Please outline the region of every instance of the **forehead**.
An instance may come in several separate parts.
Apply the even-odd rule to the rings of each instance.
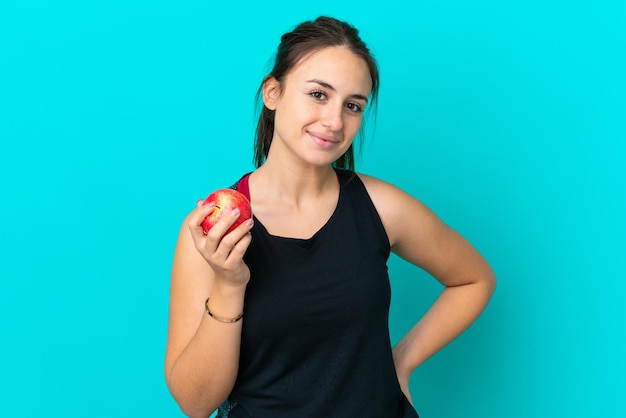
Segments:
[[[371,90],[372,84],[371,75],[366,61],[345,47],[327,47],[304,56],[299,62],[289,73],[286,78],[301,82],[305,82],[312,79],[320,79],[330,84],[337,90],[345,90],[351,94],[360,94],[368,96]]]

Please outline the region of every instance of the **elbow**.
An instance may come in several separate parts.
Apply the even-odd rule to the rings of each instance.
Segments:
[[[490,265],[485,262],[485,266],[483,267],[483,271],[480,277],[480,282],[483,286],[490,297],[494,292],[496,288],[496,284],[497,280],[494,272]]]
[[[184,415],[191,418],[208,418],[220,405],[212,405],[203,400],[203,399],[191,397],[184,394],[178,393],[170,387],[170,392]]]
[[[486,305],[494,293],[496,288],[497,282],[495,274],[491,268],[489,268],[482,277],[482,280],[480,280],[480,284],[482,285],[483,293],[485,297],[485,303]]]
[[[496,288],[497,280],[495,274],[491,268],[490,268],[485,276],[485,284],[490,294],[490,295],[494,293]]]
[[[207,399],[208,390],[200,390],[183,385],[176,381],[176,378],[170,375],[166,376],[166,383],[169,391],[175,401],[184,415],[193,418],[208,418],[221,404],[221,402],[217,402]]]
[[[474,289],[474,298],[478,301],[482,301],[483,306],[487,304],[495,291],[497,282],[495,274],[489,265],[485,265],[479,270],[475,272],[472,279],[469,279],[467,283]]]
[[[193,418],[206,418],[210,416],[215,410],[215,409],[206,410],[204,409],[191,409],[183,408],[181,405],[181,409],[182,413],[188,417]]]

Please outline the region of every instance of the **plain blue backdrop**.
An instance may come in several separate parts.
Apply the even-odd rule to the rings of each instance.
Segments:
[[[626,8],[620,0],[495,2],[450,0],[403,2],[220,2],[3,0],[0,4],[0,155],[1,207],[0,358],[3,362],[0,417],[182,417],[165,386],[163,368],[171,258],[181,220],[199,199],[251,169],[254,116],[253,98],[281,34],[303,20],[326,13],[355,23],[379,61],[382,79],[378,117],[368,122],[367,137],[357,169],[392,182],[419,198],[478,247],[495,268],[500,284],[486,312],[468,331],[417,370],[410,383],[417,409],[424,418],[480,417],[484,418],[626,416],[624,401],[624,249],[626,105]],[[394,257],[389,261],[393,292],[390,326],[395,343],[423,313],[442,289],[430,276]]]

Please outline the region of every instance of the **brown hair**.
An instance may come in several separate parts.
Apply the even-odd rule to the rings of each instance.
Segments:
[[[278,47],[276,54],[273,68],[263,81],[273,77],[281,84],[288,72],[306,56],[327,47],[338,46],[345,47],[366,62],[372,79],[371,101],[374,106],[378,98],[379,80],[379,75],[377,63],[366,45],[359,36],[359,31],[349,23],[332,18],[322,16],[313,21],[306,21],[295,27],[293,31],[284,34]],[[255,150],[254,161],[257,167],[263,164],[268,154],[274,131],[274,112],[263,105],[259,118],[256,131]],[[337,167],[354,170],[354,150],[352,144],[347,151],[333,164]],[[263,82],[256,94],[257,103],[261,103],[260,99],[262,95],[263,87]],[[362,140],[362,128],[359,134]]]

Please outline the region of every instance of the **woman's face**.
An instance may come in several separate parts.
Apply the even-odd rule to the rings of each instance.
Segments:
[[[278,154],[282,158],[295,158],[307,164],[319,166],[331,164],[348,150],[360,128],[364,109],[372,87],[371,76],[366,62],[344,47],[327,47],[306,57],[287,74],[282,85],[272,77],[265,82],[263,94],[265,105],[270,109],[275,110],[275,126],[273,139],[268,158]]]

